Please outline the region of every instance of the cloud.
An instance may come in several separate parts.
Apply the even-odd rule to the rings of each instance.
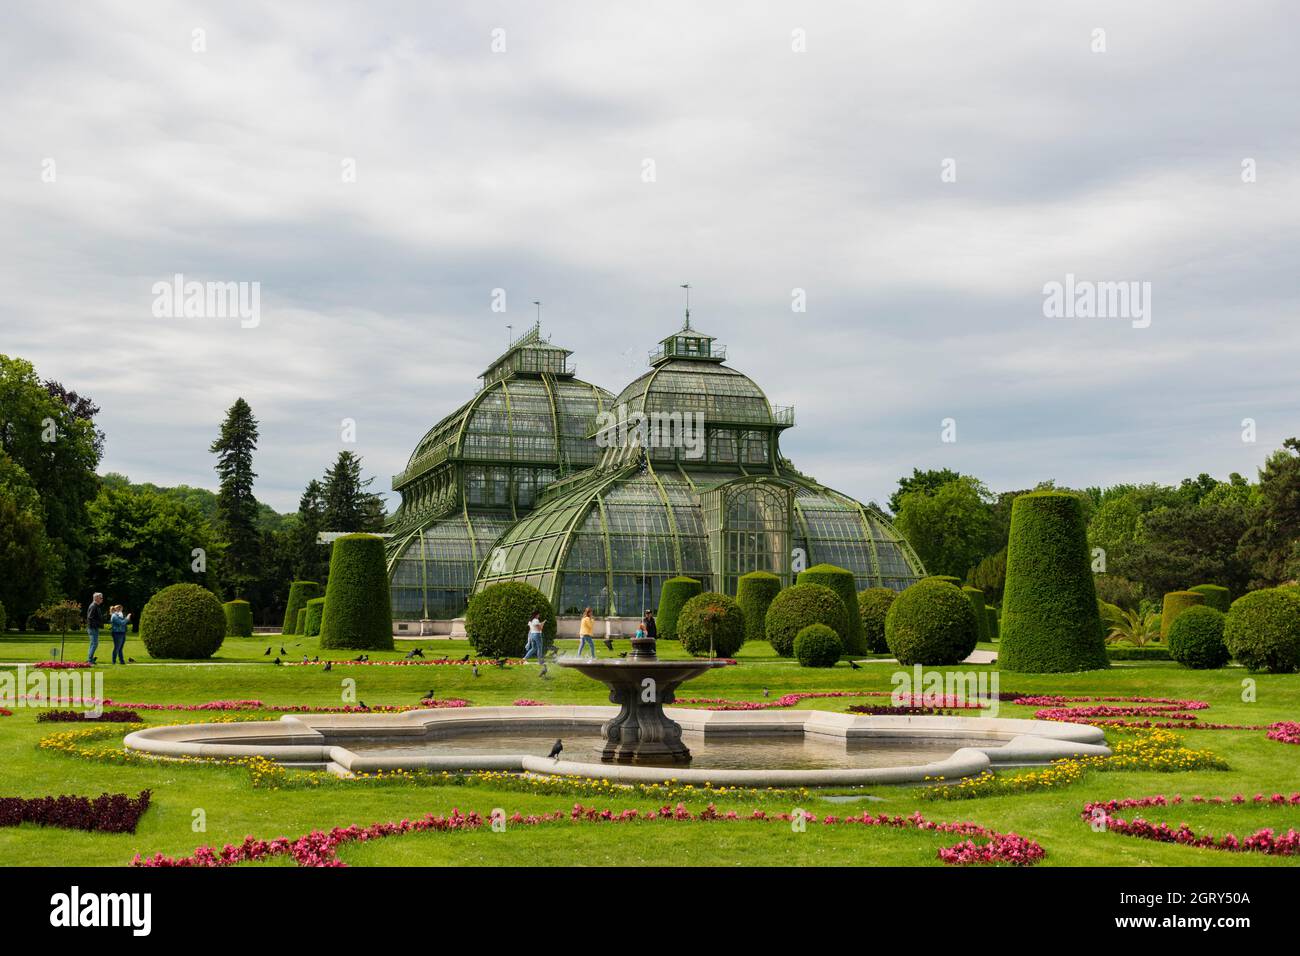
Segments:
[[[640,372],[639,358],[680,321],[680,282],[693,282],[696,324],[729,343],[732,362],[800,416],[782,445],[802,468],[859,498],[883,500],[911,466],[959,466],[998,488],[1024,488],[1048,477],[1076,485],[1252,471],[1295,428],[1300,175],[1296,168],[1297,14],[1284,2],[1258,2],[1233,10],[1208,4],[817,4],[496,5],[118,4],[56,11],[30,4],[14,11],[0,44],[6,135],[0,142],[0,351],[20,354],[102,405],[107,469],[160,483],[214,484],[208,447],[225,407],[242,394],[262,421],[258,494],[284,510],[338,452],[341,419],[357,420],[359,452],[383,489],[429,426],[473,394],[477,376],[542,299],[545,328],[574,351],[580,375],[615,391]],[[154,319],[149,288],[178,272],[197,280],[261,282],[263,322],[252,330],[224,320]],[[1041,286],[1064,277],[1153,283],[1154,322],[1044,319]],[[1258,419],[1259,444],[1241,444],[1241,418]],[[939,443],[940,420],[958,420],[958,443]],[[489,310],[495,288],[507,290],[508,313]],[[806,290],[808,313],[790,312],[794,288]],[[1259,181],[1242,183],[1241,163],[1254,160]],[[956,182],[940,181],[943,160],[956,160]],[[1096,27],[1106,30],[1106,53],[1091,52]],[[57,181],[41,181],[43,160],[54,159]],[[794,30],[804,30],[807,52],[791,51]],[[504,30],[505,52],[492,53],[493,30]]]

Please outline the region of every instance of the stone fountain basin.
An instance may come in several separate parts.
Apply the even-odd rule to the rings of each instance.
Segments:
[[[445,756],[359,755],[348,748],[349,741],[418,739],[497,731],[547,730],[562,738],[566,730],[594,731],[619,712],[614,706],[478,707],[416,710],[395,714],[287,714],[277,721],[197,724],[147,728],[127,735],[126,748],[163,757],[225,758],[259,756],[279,762],[323,768],[341,776],[392,770],[464,771],[487,770],[593,777],[622,782],[661,782],[667,779],[698,785],[760,787],[854,786],[917,783],[936,776],[951,780],[998,768],[1041,765],[1063,758],[1110,755],[1102,730],[1090,725],[1016,718],[987,717],[859,715],[812,710],[714,711],[667,707],[664,712],[688,731],[714,738],[769,738],[776,735],[809,735],[831,740],[951,741],[956,748],[947,758],[916,766],[843,769],[780,769],[670,768],[549,759],[535,754],[458,754]]]

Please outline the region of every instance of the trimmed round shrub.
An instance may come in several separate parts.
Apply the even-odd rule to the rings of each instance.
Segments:
[[[155,659],[207,659],[220,648],[226,635],[226,617],[220,600],[210,591],[196,584],[182,583],[164,588],[153,595],[141,610],[139,635],[149,654]]]
[[[320,648],[341,648],[365,650],[393,650],[391,603],[383,539],[371,534],[349,534],[336,539],[333,543],[325,598],[330,612],[323,618],[320,640]]]
[[[991,637],[988,631],[987,617],[985,613],[986,608],[983,591],[970,586],[963,586],[961,590],[971,604],[972,608],[976,615],[978,640],[984,642],[991,642]]]
[[[482,657],[522,657],[527,643],[529,621],[536,615],[542,617],[544,649],[554,646],[556,631],[556,615],[550,602],[540,590],[524,582],[500,582],[486,587],[471,598],[465,617],[466,637],[476,652]],[[335,612],[334,605],[327,601],[328,612],[324,620],[327,628]]]
[[[746,640],[763,640],[765,636],[765,621],[767,611],[772,601],[781,589],[781,581],[777,575],[764,571],[756,571],[741,576],[738,581],[736,596],[736,601],[745,615],[746,625]]]
[[[702,592],[702,583],[698,580],[683,576],[678,576],[666,580],[661,589],[659,606],[656,615],[657,634],[660,639],[677,639],[677,623],[681,610],[688,601]]]
[[[866,652],[867,648],[858,606],[856,580],[853,572],[830,564],[817,564],[798,574],[797,583],[821,584],[830,588],[839,595],[845,607],[846,630],[841,636],[845,652],[851,654],[861,654]]]
[[[1190,591],[1202,594],[1204,598],[1204,604],[1226,615],[1231,605],[1231,595],[1229,589],[1220,585],[1208,584],[1199,584],[1186,589]]]
[[[322,596],[322,588],[318,582],[310,581],[295,581],[291,584],[282,627],[282,635],[297,635],[302,633],[298,626],[298,611],[304,608],[308,600]]]
[[[1097,601],[1081,503],[1073,494],[1045,491],[1022,494],[1013,501],[1008,547],[1007,572],[1000,621],[999,667],[1005,671],[1033,673],[1070,672],[1109,667]]]
[[[682,607],[677,622],[677,635],[682,647],[694,656],[733,657],[746,640],[746,621],[744,613],[737,602],[728,596],[717,592],[704,592],[693,597]]]
[[[843,643],[834,630],[824,624],[812,624],[800,630],[796,636],[794,644],[794,654],[802,667],[832,668],[839,660],[843,652]]]
[[[1162,609],[1160,630],[1161,640],[1167,642],[1170,631],[1177,617],[1190,607],[1202,605],[1206,603],[1205,595],[1191,590],[1170,592],[1164,595]]]
[[[249,601],[238,599],[227,602],[222,605],[226,621],[226,636],[233,637],[251,637],[253,632],[253,618]]]
[[[1224,638],[1227,649],[1234,659],[1251,670],[1278,673],[1290,673],[1300,667],[1300,597],[1285,587],[1249,592],[1233,602],[1225,621]]]
[[[986,606],[985,610],[988,632],[992,641],[998,641],[1000,638],[1000,631],[997,611],[994,607]]]
[[[794,585],[781,591],[771,603],[765,621],[765,636],[776,653],[783,657],[792,657],[794,653],[794,642],[799,631],[811,624],[817,623],[824,624],[840,635],[847,628],[845,606],[837,593],[824,585],[806,583]]]
[[[945,581],[927,577],[901,592],[890,608],[886,618],[886,640],[889,648],[901,664],[934,666],[960,663],[975,650],[980,635],[973,605],[964,593],[955,586]]]
[[[1192,606],[1180,613],[1169,634],[1168,653],[1173,660],[1191,669],[1210,669],[1223,667],[1231,659],[1224,640],[1225,614],[1210,606]]]
[[[899,593],[890,588],[879,587],[866,589],[858,593],[857,599],[860,619],[863,627],[865,648],[866,653],[885,653],[889,650],[885,637],[885,620],[889,609]]]
[[[322,597],[308,600],[305,610],[304,636],[319,636],[321,629],[326,599]]]

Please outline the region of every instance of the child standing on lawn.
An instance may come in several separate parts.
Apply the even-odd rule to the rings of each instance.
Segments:
[[[111,608],[110,627],[113,646],[112,659],[113,664],[126,664],[124,650],[127,634],[127,628],[132,615],[124,614],[123,605],[116,605]]]

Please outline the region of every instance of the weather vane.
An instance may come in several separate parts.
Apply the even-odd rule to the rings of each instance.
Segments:
[[[686,291],[686,297],[685,318],[683,328],[684,330],[689,328],[690,313],[689,308],[689,294],[691,286],[688,282],[679,286]]]

